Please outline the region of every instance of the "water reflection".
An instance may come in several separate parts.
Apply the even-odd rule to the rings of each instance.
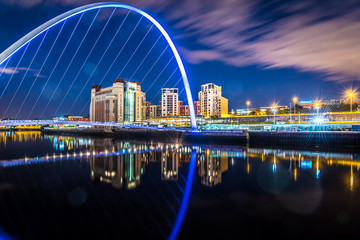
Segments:
[[[12,156],[15,148],[18,156],[0,161],[0,183],[1,203],[9,207],[9,211],[18,212],[18,218],[14,217],[13,222],[22,221],[27,224],[32,224],[31,218],[39,218],[39,227],[47,222],[46,218],[36,216],[46,204],[50,215],[63,214],[64,223],[74,213],[74,209],[80,212],[79,216],[86,216],[85,229],[96,227],[99,219],[106,217],[117,224],[119,216],[123,216],[122,224],[126,224],[130,232],[135,229],[130,223],[135,220],[144,224],[133,225],[151,229],[149,236],[153,236],[154,231],[161,233],[162,239],[171,236],[176,237],[183,221],[189,199],[193,202],[189,207],[198,207],[199,218],[209,224],[206,220],[210,218],[203,212],[221,212],[218,216],[223,216],[223,212],[228,212],[225,216],[248,214],[251,219],[265,216],[260,222],[285,214],[310,215],[320,211],[327,199],[339,198],[346,193],[353,196],[358,193],[358,173],[360,166],[360,156],[352,153],[322,152],[278,149],[253,148],[248,146],[219,146],[207,145],[197,146],[175,143],[126,141],[109,138],[93,138],[89,137],[44,135],[39,132],[0,132],[1,153]],[[40,151],[25,153],[23,146],[45,142]],[[340,210],[334,213],[343,223],[350,221],[350,211]],[[65,214],[61,213],[70,203],[71,208]],[[58,229],[58,224],[63,224],[60,220],[54,224],[54,229]],[[195,189],[194,193],[190,197],[191,185]],[[347,206],[350,201],[335,205]],[[68,234],[63,235],[64,240],[73,233]],[[6,225],[7,221],[3,220],[0,224]],[[281,207],[274,210],[278,203]],[[341,214],[348,217],[345,221]],[[237,222],[233,219],[227,223]],[[14,199],[21,204],[13,203]],[[22,216],[25,211],[26,218]],[[0,213],[5,213],[5,208]]]
[[[7,131],[0,131],[0,146],[2,145],[6,146],[6,145],[8,141],[16,142],[31,141],[29,140],[35,141],[42,138],[41,132],[39,131],[24,131],[26,132],[20,131],[15,131],[11,132]]]
[[[15,132],[0,132],[0,144],[6,147],[9,142],[21,142],[43,140],[50,141],[54,151],[44,156],[36,156],[13,160],[14,159],[5,160],[0,162],[0,167],[18,166],[18,165],[38,163],[46,161],[59,161],[79,158],[83,158],[89,161],[91,172],[90,176],[93,182],[105,182],[110,184],[116,189],[131,189],[140,186],[141,178],[145,173],[146,167],[149,163],[156,162],[161,164],[161,180],[179,180],[179,171],[185,163],[190,161],[191,150],[192,146],[160,143],[156,142],[144,143],[117,141],[110,138],[97,138],[70,136],[60,136],[44,135],[36,131],[29,131],[23,132],[17,131]],[[245,159],[244,169],[249,175],[251,171],[259,170],[259,160],[263,163],[270,163],[272,173],[278,172],[279,164],[287,167],[289,175],[287,181],[297,181],[302,174],[309,172],[317,179],[321,178],[323,166],[339,166],[348,167],[349,175],[346,180],[349,189],[353,191],[356,178],[354,171],[359,171],[360,165],[360,155],[348,153],[340,153],[268,149],[241,147],[195,146],[198,150],[196,158],[197,171],[203,185],[211,187],[221,184],[223,174],[228,170],[229,158],[233,167],[239,159]]]

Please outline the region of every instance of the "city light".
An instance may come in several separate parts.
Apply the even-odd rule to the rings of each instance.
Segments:
[[[352,107],[354,98],[356,98],[357,92],[357,90],[355,89],[350,89],[346,90],[346,92],[345,97],[350,99],[350,112],[352,112]]]
[[[273,104],[272,106],[272,110],[274,114],[274,124],[276,124],[276,112],[278,107],[277,104]]]
[[[249,107],[251,103],[249,100],[247,102],[246,100],[247,110],[247,115],[249,115]]]
[[[323,117],[325,116],[318,115],[311,120],[312,123],[317,125],[325,123],[325,122],[329,120]]]

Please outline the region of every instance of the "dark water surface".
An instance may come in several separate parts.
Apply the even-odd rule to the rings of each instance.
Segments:
[[[360,219],[360,192],[359,177],[360,156],[350,152],[321,152],[278,149],[253,148],[246,146],[192,146],[179,143],[139,142],[101,138],[44,135],[39,132],[0,132],[0,239],[105,239],[109,238],[162,239],[177,237],[181,239],[218,239],[263,238],[294,239],[307,238],[312,239],[357,238]]]

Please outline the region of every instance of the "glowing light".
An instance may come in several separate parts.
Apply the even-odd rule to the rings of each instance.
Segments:
[[[246,101],[246,105],[248,106],[252,103],[250,101]]]
[[[298,102],[298,98],[297,97],[293,97],[293,99],[292,99],[294,103]]]
[[[28,43],[49,29],[66,20],[70,18],[88,11],[104,8],[120,8],[130,10],[140,14],[150,21],[151,23],[155,25],[165,38],[171,49],[177,62],[184,84],[187,97],[190,115],[190,118],[192,129],[197,129],[195,113],[193,101],[190,87],[186,72],[181,58],[175,46],[170,37],[163,27],[151,16],[145,12],[139,9],[129,5],[117,3],[94,3],[92,4],[86,5],[69,11],[58,16],[52,19],[38,27],[20,39],[3,52],[0,55],[0,66],[8,59],[17,52],[21,49]]]
[[[192,185],[195,170],[195,166],[197,153],[196,151],[192,151],[191,156],[190,163],[186,185],[184,194],[179,211],[178,212],[176,219],[170,234],[168,238],[169,240],[173,240],[177,238],[178,235],[185,217],[186,212],[190,196]]]
[[[321,116],[319,115],[315,117],[311,120],[311,123],[318,125],[323,124],[327,121],[329,120],[323,117],[325,116]]]

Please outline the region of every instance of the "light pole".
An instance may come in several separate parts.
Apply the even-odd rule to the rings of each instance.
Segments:
[[[346,97],[350,98],[350,112],[352,112],[352,106],[354,97],[356,98],[357,93],[356,90],[358,89],[356,89],[351,88],[350,90],[349,88],[346,92]]]
[[[317,116],[319,114],[320,104],[321,103],[317,102],[315,104],[315,108],[317,112]]]
[[[292,121],[291,116],[291,101],[290,103],[290,111],[289,109],[290,117],[290,121],[289,121],[291,125]]]
[[[249,107],[251,103],[250,101],[246,101],[247,109],[247,115],[249,115]]]
[[[297,97],[293,97],[294,109],[294,116],[296,113],[296,103],[298,102],[298,98]],[[290,109],[291,111],[291,108]]]
[[[271,107],[273,108],[274,116],[274,126],[276,123],[276,112],[277,106],[275,104]]]

